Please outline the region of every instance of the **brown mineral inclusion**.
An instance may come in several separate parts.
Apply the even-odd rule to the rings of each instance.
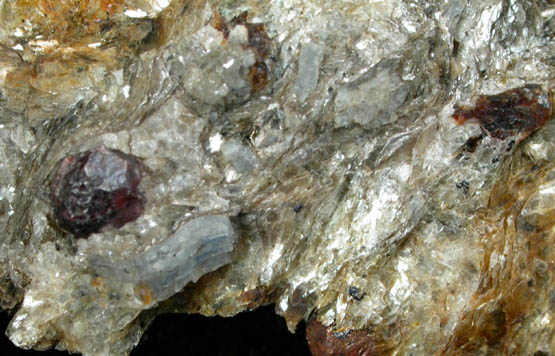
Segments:
[[[124,0],[103,0],[99,1],[89,0],[60,0],[56,1],[38,0],[16,0],[13,5],[13,16],[22,20],[14,22],[19,25],[26,19],[38,26],[37,32],[43,35],[46,40],[56,40],[60,43],[65,45],[86,44],[91,43],[98,38],[99,34],[106,31],[106,26],[110,24],[111,17],[122,12],[126,6]]]
[[[331,327],[327,327],[315,319],[307,322],[307,329],[306,334],[308,345],[313,356],[367,356],[378,355],[378,349],[379,349],[367,330],[354,330],[341,333],[334,332]]]
[[[518,136],[518,143],[545,125],[547,121],[551,118],[552,112],[548,93],[540,86],[535,84],[530,84],[525,86],[509,90],[496,95],[486,96],[480,96],[477,101],[474,108],[457,107],[453,116],[457,123],[462,124],[469,120],[477,120],[485,131],[491,136],[503,140],[512,136]]]
[[[244,12],[227,23],[219,13],[215,13],[211,23],[213,27],[222,32],[223,36],[227,41],[231,29],[238,25],[242,25],[246,27],[248,32],[248,45],[252,50],[256,60],[255,64],[249,69],[248,78],[251,83],[253,92],[258,92],[262,90],[268,85],[269,81],[268,75],[270,71],[265,62],[265,60],[270,57],[272,42],[265,29],[263,24],[248,23],[248,12]]]

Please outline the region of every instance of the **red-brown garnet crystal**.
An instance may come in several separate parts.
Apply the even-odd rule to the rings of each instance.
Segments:
[[[548,93],[541,86],[534,84],[529,84],[522,87],[509,90],[496,95],[484,96],[479,97],[474,108],[457,107],[453,115],[457,123],[461,124],[470,119],[477,120],[485,131],[491,136],[503,140],[509,137],[517,137],[518,143],[545,125],[552,115],[552,111]]]
[[[136,158],[119,151],[100,146],[94,149],[68,156],[59,162],[54,176],[50,184],[51,198],[58,224],[63,228],[69,231],[77,237],[87,237],[91,234],[97,232],[106,225],[111,225],[118,228],[129,222],[138,218],[144,210],[144,196],[137,190],[143,176],[142,163]]]

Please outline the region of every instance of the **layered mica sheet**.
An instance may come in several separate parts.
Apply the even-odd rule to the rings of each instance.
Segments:
[[[166,311],[228,316],[272,303],[293,333],[301,320],[307,321],[307,341],[313,356],[362,355],[544,355],[555,354],[555,124],[553,114],[555,8],[549,2],[505,0],[269,1],[148,0],[144,1],[0,1],[0,225],[0,306],[15,313],[6,334],[17,346],[42,350],[52,347],[91,356],[128,355],[155,316]]]

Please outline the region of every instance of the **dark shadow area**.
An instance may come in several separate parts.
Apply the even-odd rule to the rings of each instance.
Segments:
[[[211,317],[205,317],[198,315],[169,314],[158,316],[147,330],[138,346],[132,351],[131,356],[151,356],[155,355],[174,356],[292,356],[311,356],[305,338],[305,323],[298,324],[296,335],[288,332],[284,318],[275,315],[274,306],[270,305],[251,312],[245,312],[231,318]],[[0,354],[12,356],[67,356],[69,353],[52,350],[43,352],[28,350],[22,350],[14,346],[4,334],[11,317],[3,311],[0,316],[2,335],[0,339]]]

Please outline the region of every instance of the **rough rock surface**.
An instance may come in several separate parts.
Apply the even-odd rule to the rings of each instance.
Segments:
[[[278,0],[244,1],[188,0],[16,1],[0,0],[0,226],[0,307],[17,310],[6,334],[19,347],[41,349],[54,347],[91,356],[127,355],[156,315],[167,311],[229,316],[273,302],[292,332],[301,320],[307,320],[307,339],[313,355],[547,355],[555,353],[555,124],[553,117],[555,6],[546,0],[363,0]],[[100,150],[117,153],[140,166],[139,183],[128,170],[120,182],[108,159],[86,175],[88,183],[107,193],[117,186],[142,202],[120,220],[112,220],[81,233],[57,217],[58,195],[52,193],[65,159]],[[77,194],[81,213],[98,206],[97,195]],[[122,202],[119,195],[99,200]]]

